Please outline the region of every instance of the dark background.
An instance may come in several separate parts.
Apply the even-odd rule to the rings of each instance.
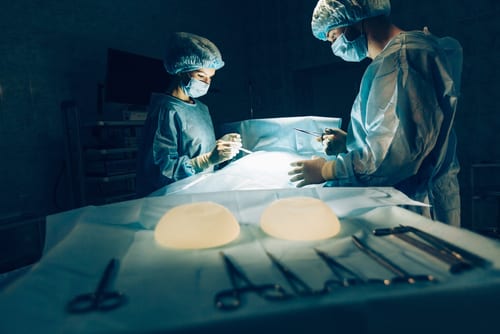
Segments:
[[[203,98],[210,108],[215,124],[245,119],[303,115],[320,115],[344,118],[346,127],[350,106],[357,91],[363,64],[348,64],[333,56],[328,44],[312,37],[309,20],[317,0],[261,0],[249,1],[205,0],[177,1],[167,0],[121,1],[83,0],[18,0],[1,2],[0,19],[0,182],[1,186],[0,217],[26,214],[42,216],[70,209],[68,181],[65,177],[64,130],[60,106],[62,100],[75,99],[85,118],[111,117],[123,108],[122,104],[112,103],[98,104],[98,97],[106,83],[108,49],[113,48],[156,59],[162,59],[165,37],[173,31],[187,31],[207,37],[219,46],[227,66],[216,73],[210,94]],[[454,36],[464,47],[462,95],[456,120],[459,143],[459,156],[462,166],[460,177],[463,206],[463,222],[465,226],[493,225],[498,221],[496,200],[487,202],[479,217],[471,217],[471,167],[474,162],[499,161],[499,120],[497,103],[500,41],[499,26],[500,2],[493,0],[426,0],[418,1],[392,0],[392,18],[397,25],[406,30],[421,29],[427,25],[433,34]],[[497,170],[485,169],[480,172],[483,181],[488,184],[498,182]]]

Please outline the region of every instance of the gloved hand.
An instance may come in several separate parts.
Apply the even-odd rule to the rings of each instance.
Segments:
[[[239,153],[239,149],[242,147],[240,134],[235,133],[231,133],[223,136],[223,137],[216,141],[216,145],[212,151],[210,152],[209,161],[212,165],[215,165],[231,159]]]
[[[230,134],[226,134],[219,140],[230,142],[239,142],[241,145],[241,138],[240,134],[236,133],[228,133]]]
[[[318,141],[322,141],[324,149],[324,152],[328,155],[336,155],[347,151],[346,146],[346,139],[347,133],[341,129],[337,128],[334,129],[330,128],[326,128],[323,136],[317,138]]]
[[[192,159],[191,160],[192,165],[196,172],[202,171],[206,169],[212,165],[216,165],[233,158],[235,156],[239,153],[239,149],[242,147],[240,134],[235,133],[225,135],[220,139],[216,141],[216,144],[212,151],[198,156]]]
[[[289,180],[292,182],[300,181],[297,185],[297,187],[302,187],[306,185],[313,184],[317,184],[322,183],[328,180],[335,178],[335,161],[327,161],[323,158],[318,157],[314,157],[310,160],[303,160],[291,163],[291,167],[296,167],[290,171],[287,175],[295,175]]]

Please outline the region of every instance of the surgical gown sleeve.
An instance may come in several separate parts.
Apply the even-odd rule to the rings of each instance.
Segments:
[[[411,178],[416,186],[421,180],[424,184],[431,176],[439,162],[441,148],[435,145],[445,145],[455,110],[452,100],[457,97],[449,63],[435,40],[422,34],[401,34],[390,43],[384,50],[368,67],[362,79],[360,91],[352,108],[347,141],[348,153],[338,155],[336,163],[336,175],[339,185],[381,186],[394,186]]]
[[[211,148],[215,145],[215,137],[212,122],[207,110],[204,108],[189,110],[190,109],[180,111],[176,108],[164,110],[160,112],[158,126],[153,143],[153,155],[154,161],[160,168],[162,175],[168,179],[175,181],[182,179],[195,174],[196,172],[191,163],[191,159],[201,154],[209,152]],[[202,104],[198,100],[197,104]]]
[[[161,113],[153,144],[153,155],[154,161],[159,167],[162,175],[171,180],[174,181],[185,178],[196,173],[189,164],[190,158],[181,151],[178,146],[180,141],[178,136],[182,136],[182,121],[177,117],[177,113],[166,111]]]
[[[215,144],[215,137],[212,120],[207,107],[201,102],[197,100],[194,104],[187,103],[168,95],[160,94],[153,94],[143,135],[143,140],[139,154],[139,158],[137,178],[137,187],[139,196],[144,196],[164,186],[197,173],[191,163],[191,159],[197,156],[211,151]]]

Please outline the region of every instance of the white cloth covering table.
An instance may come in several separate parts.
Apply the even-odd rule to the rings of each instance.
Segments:
[[[329,188],[315,187],[300,189],[236,190],[227,192],[178,194],[146,198],[98,207],[90,206],[47,217],[47,241],[45,255],[26,274],[6,287],[0,294],[0,333],[305,333],[326,332],[343,333],[498,333],[495,316],[500,308],[500,243],[467,231],[431,221],[404,209],[400,205],[416,204],[392,188]],[[439,283],[403,284],[388,286],[361,286],[342,288],[322,297],[297,298],[283,302],[268,302],[254,295],[244,295],[242,308],[231,312],[218,310],[214,305],[214,294],[231,286],[220,256],[220,250],[231,256],[255,283],[279,283],[289,290],[287,283],[266,256],[265,251],[269,251],[291,268],[312,287],[319,288],[333,275],[313,251],[315,247],[325,251],[355,271],[369,277],[389,278],[393,276],[354,247],[351,235],[356,235],[410,272],[417,274],[431,274],[439,279]],[[165,249],[155,243],[153,233],[156,222],[169,209],[177,205],[208,200],[227,206],[242,225],[240,236],[229,244],[212,249],[196,250]],[[276,239],[265,234],[258,226],[260,215],[267,205],[277,199],[296,196],[307,196],[321,199],[335,211],[341,222],[341,233],[330,239],[312,242],[294,242]],[[422,254],[390,237],[377,237],[370,235],[373,228],[396,226],[400,224],[415,226],[451,242],[489,260],[492,265],[459,274],[450,274],[440,262]],[[115,311],[72,315],[65,313],[65,303],[77,294],[93,290],[108,260],[113,257],[120,259],[120,268],[112,288],[123,291],[128,296],[128,303]]]

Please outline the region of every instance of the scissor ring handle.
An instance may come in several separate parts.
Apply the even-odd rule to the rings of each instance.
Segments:
[[[283,287],[278,284],[263,284],[261,285],[251,285],[237,288],[233,289],[224,290],[219,292],[215,295],[215,304],[218,309],[225,310],[233,310],[239,308],[241,305],[241,294],[252,292],[267,300],[272,301],[277,301],[286,299],[290,297],[290,296]]]
[[[118,291],[112,291],[110,292],[104,292],[99,300],[97,304],[97,309],[103,311],[113,310],[114,309],[122,305],[126,302],[126,296],[122,293]]]
[[[237,309],[241,305],[240,292],[242,292],[242,289],[228,289],[217,293],[215,296],[215,305],[218,309],[225,310],[232,310]]]
[[[260,285],[254,286],[254,290],[262,297],[267,300],[273,301],[286,299],[291,297],[291,296],[281,285],[277,284],[264,284]]]
[[[126,298],[124,294],[120,292],[116,291],[110,292],[103,292],[102,294],[98,295],[94,293],[90,293],[79,295],[72,299],[67,305],[66,310],[70,313],[83,313],[95,310],[106,311],[114,309],[124,304],[126,300]]]
[[[407,276],[399,276],[394,278],[390,280],[392,285],[392,283],[399,283],[414,284],[418,282],[437,282],[437,281],[433,276],[429,275],[409,275]]]

